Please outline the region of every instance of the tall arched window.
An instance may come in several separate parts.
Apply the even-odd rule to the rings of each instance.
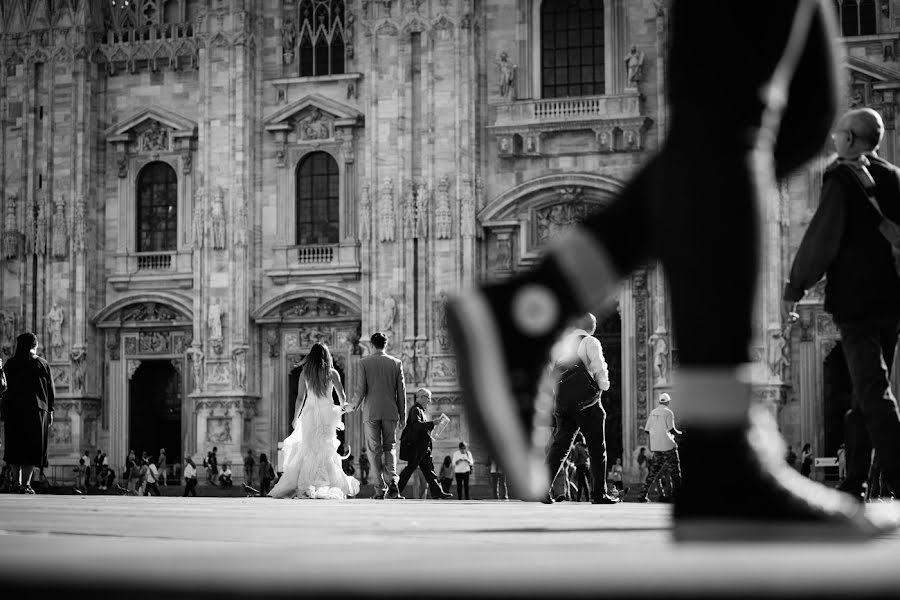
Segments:
[[[318,76],[344,73],[344,23],[345,13],[343,0],[302,0],[299,5],[300,43],[299,56],[300,76]]]
[[[544,0],[541,6],[541,94],[543,98],[595,95],[605,94],[605,70],[604,5],[600,0]]]
[[[841,30],[841,35],[845,37],[867,35],[873,35],[877,33],[878,8],[875,0],[835,0],[835,4],[838,14]]]
[[[335,244],[339,242],[339,172],[337,162],[326,152],[314,152],[305,156],[298,165],[296,179],[296,245]]]
[[[137,178],[137,213],[136,226],[137,252],[175,251],[177,246],[177,177],[174,169],[166,163],[157,161],[149,163],[140,172]]]

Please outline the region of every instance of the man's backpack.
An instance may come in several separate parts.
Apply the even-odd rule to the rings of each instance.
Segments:
[[[596,402],[601,393],[599,387],[576,352],[572,357],[558,361],[556,368],[557,381],[556,394],[556,403],[557,409],[566,412],[580,412]],[[586,336],[580,336],[579,347]]]

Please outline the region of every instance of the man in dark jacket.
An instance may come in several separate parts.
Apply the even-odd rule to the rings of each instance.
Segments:
[[[847,476],[840,488],[863,499],[873,446],[878,456],[886,481],[895,495],[900,494],[900,414],[890,387],[890,370],[900,329],[900,279],[894,266],[890,242],[879,232],[880,215],[873,202],[887,218],[900,223],[900,169],[876,155],[885,129],[881,116],[871,108],[850,110],[841,118],[833,135],[838,158],[826,169],[820,203],[797,252],[784,293],[785,310],[795,318],[794,305],[823,275],[827,276],[824,308],[832,315],[838,327],[853,387],[852,404],[845,417],[845,441],[847,452]]]
[[[432,395],[429,389],[421,388],[416,392],[416,400],[410,410],[407,420],[407,425],[401,438],[401,459],[405,459],[409,462],[399,475],[398,487],[400,494],[417,468],[421,469],[433,498],[438,499],[452,498],[452,494],[444,492],[439,483],[434,469],[432,457],[432,439],[428,432],[433,430],[435,423],[427,420],[424,407],[432,401]]]
[[[6,445],[4,460],[16,470],[21,493],[35,494],[31,484],[35,467],[44,468],[47,449],[48,430],[53,421],[54,399],[54,388],[49,364],[36,354],[38,343],[34,333],[26,332],[17,337],[15,354],[4,366],[5,381],[0,377],[0,387],[6,390],[3,399],[3,416],[5,423]]]

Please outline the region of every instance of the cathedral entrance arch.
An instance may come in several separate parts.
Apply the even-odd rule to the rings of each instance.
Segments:
[[[353,392],[359,359],[364,351],[359,343],[361,322],[359,298],[346,290],[328,285],[285,293],[263,304],[254,314],[254,319],[262,332],[263,354],[262,398],[267,407],[262,409],[269,413],[273,444],[287,436],[292,428],[291,420],[296,409],[298,380],[300,372],[299,365],[314,344],[320,341],[329,347],[349,398]],[[345,432],[340,436],[358,450],[363,439],[361,417],[358,412],[345,416]]]
[[[127,297],[111,303],[94,318],[95,325],[104,332],[106,361],[104,411],[110,424],[109,455],[111,464],[120,471],[129,450],[138,451],[137,445],[145,446],[150,456],[155,456],[165,446],[170,463],[176,460],[193,447],[194,437],[192,430],[193,412],[189,403],[182,401],[188,396],[185,349],[190,345],[192,326],[191,300],[175,294],[161,293]]]

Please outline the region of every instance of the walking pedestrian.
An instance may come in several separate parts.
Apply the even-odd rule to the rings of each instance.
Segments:
[[[186,464],[183,471],[185,482],[185,487],[183,495],[185,497],[192,496],[197,497],[196,489],[198,480],[196,468],[194,462],[190,456],[185,459]]]
[[[662,474],[668,473],[672,480],[672,490],[667,494],[663,492],[661,496],[671,497],[676,496],[681,485],[681,475],[680,460],[677,443],[674,436],[682,434],[675,426],[674,414],[669,407],[670,399],[669,393],[662,393],[658,400],[659,405],[649,415],[644,431],[648,433],[650,450],[653,454],[648,475],[642,486],[638,499],[639,502],[649,502],[648,495],[653,486]]]
[[[361,453],[359,459],[359,465],[361,484],[366,485],[368,481],[370,466],[369,458],[365,446],[360,451]]]
[[[811,476],[812,467],[813,461],[810,444],[806,443],[802,448],[800,474],[808,478]]]
[[[246,484],[253,487],[253,473],[256,463],[254,458],[252,449],[248,449],[247,454],[243,461],[244,467],[244,479]]]
[[[260,488],[260,495],[264,497],[268,495],[270,487],[276,476],[273,465],[269,462],[265,453],[261,453],[259,460]]]
[[[441,484],[442,489],[445,493],[449,493],[452,485],[455,474],[455,471],[452,462],[451,456],[446,455],[442,463],[439,475],[439,479]]]
[[[646,452],[646,447],[640,447],[636,460],[638,468],[638,480],[641,484],[645,481],[648,473],[649,457]]]
[[[506,481],[506,478],[501,466],[493,458],[489,458],[489,469],[493,498],[497,500],[508,500],[508,489]]]
[[[401,495],[410,478],[417,469],[421,471],[432,497],[436,499],[445,499],[453,496],[443,491],[434,470],[432,454],[433,445],[430,433],[434,428],[436,422],[428,420],[424,408],[432,402],[432,392],[426,388],[419,388],[416,393],[416,399],[407,416],[406,425],[401,436],[401,459],[408,461],[406,466],[400,473],[398,483],[398,490]]]
[[[168,469],[167,458],[165,448],[160,448],[157,463],[158,477],[159,481],[163,486],[167,486],[168,472],[167,474]]]
[[[158,484],[159,478],[159,470],[154,459],[148,457],[146,464],[146,470],[144,474],[145,481],[144,488],[144,496],[160,496],[161,494]]]

